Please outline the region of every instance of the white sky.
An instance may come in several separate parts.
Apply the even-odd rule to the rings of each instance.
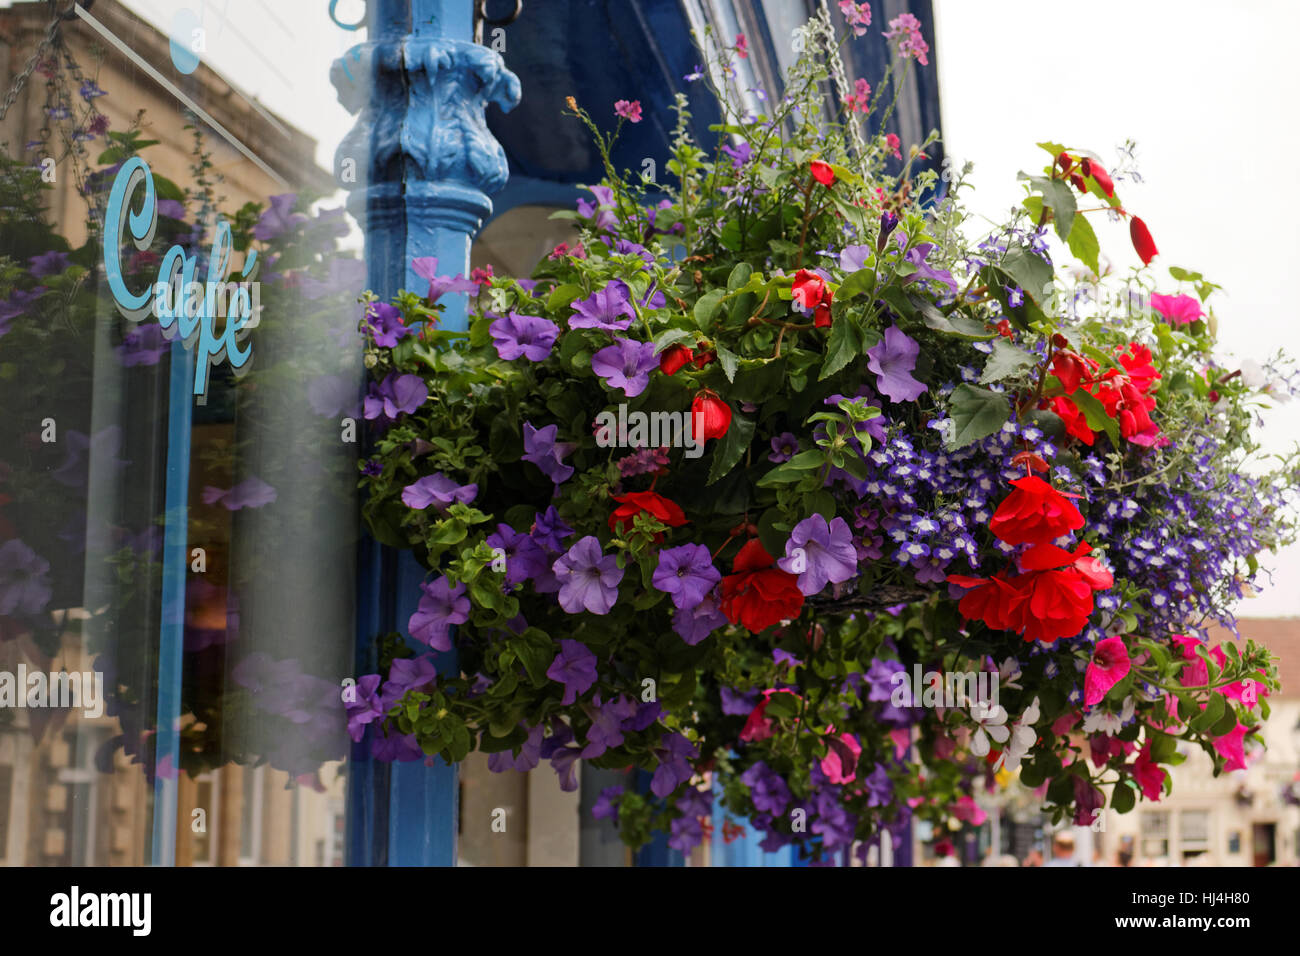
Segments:
[[[1279,345],[1300,357],[1293,278],[1300,263],[1300,232],[1289,209],[1290,173],[1300,157],[1300,59],[1294,47],[1300,32],[1300,4],[1282,0],[1094,0],[1084,5],[1051,0],[934,0],[940,85],[947,149],[957,162],[974,161],[976,191],[966,196],[975,211],[995,220],[1022,197],[1017,171],[1039,172],[1045,155],[1034,143],[1049,140],[1092,150],[1113,163],[1116,147],[1129,137],[1138,141],[1138,167],[1146,182],[1120,187],[1126,207],[1147,221],[1161,253],[1155,264],[1163,272],[1172,264],[1199,270],[1225,287],[1214,302],[1225,356],[1264,358]],[[318,140],[317,162],[331,169],[334,146],[353,123],[328,81],[329,64],[365,35],[337,28],[321,0],[124,0],[129,7],[167,32],[177,11],[189,8],[207,28],[207,62],[247,94]],[[1278,556],[1274,584],[1240,608],[1248,616],[1300,615],[1300,546]],[[1264,444],[1279,451],[1300,440],[1299,401],[1269,412]],[[1125,227],[1092,216],[1104,251],[1121,272],[1136,261]],[[339,0],[338,15],[345,23],[361,18],[362,0]],[[1263,213],[1261,199],[1283,201],[1272,215]]]

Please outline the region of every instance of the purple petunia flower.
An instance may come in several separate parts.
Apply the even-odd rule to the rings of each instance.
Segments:
[[[700,752],[683,734],[671,732],[663,735],[660,746],[652,749],[660,762],[654,773],[651,783],[651,792],[661,798],[665,798],[694,775],[694,770],[690,761],[698,758]]]
[[[638,703],[635,713],[624,722],[623,727],[624,731],[643,731],[655,723],[662,714],[662,707],[658,700]]]
[[[635,315],[631,302],[630,288],[623,281],[615,279],[611,281],[587,298],[570,303],[574,313],[569,319],[569,328],[593,328],[611,332],[626,330]]]
[[[274,502],[277,498],[276,489],[256,476],[251,476],[229,489],[222,489],[207,485],[203,490],[202,499],[205,504],[214,504],[219,503],[229,511],[236,511],[245,508],[258,508]]]
[[[920,345],[895,326],[890,326],[879,343],[867,350],[869,369],[877,375],[877,389],[894,402],[913,401],[927,390],[927,386],[913,377],[911,373],[915,368]]]
[[[593,372],[599,376],[609,388],[622,389],[627,397],[632,398],[642,393],[648,385],[650,372],[658,367],[659,361],[653,342],[638,342],[624,338],[617,338],[615,343],[600,350],[592,356],[591,365]]]
[[[893,795],[893,786],[883,765],[877,765],[871,773],[863,779],[868,795],[867,805],[871,807],[885,805],[889,803]]]
[[[120,364],[124,367],[147,366],[156,365],[170,349],[170,344],[164,335],[160,326],[154,323],[148,323],[137,326],[124,334],[122,344],[114,348],[114,353]]]
[[[696,816],[681,816],[673,819],[670,824],[670,835],[667,841],[667,846],[683,854],[688,854],[697,846],[703,842],[704,836],[702,824]]]
[[[865,268],[866,259],[873,251],[871,245],[858,244],[846,246],[839,254],[839,265],[844,272],[850,274]]]
[[[69,254],[61,251],[52,250],[29,258],[29,271],[32,276],[37,278],[60,273],[67,269],[70,264]]]
[[[499,357],[504,360],[514,360],[522,357],[538,363],[548,357],[560,331],[558,325],[542,317],[526,315],[511,311],[507,317],[499,317],[488,327]]]
[[[692,609],[680,609],[674,613],[672,625],[674,631],[689,645],[695,646],[710,635],[713,631],[727,623],[727,618],[719,609],[716,593],[709,593]]]
[[[562,458],[568,455],[577,447],[575,443],[567,442],[557,442],[558,427],[553,424],[537,429],[529,422],[525,422],[523,432],[525,453],[521,456],[522,460],[532,462],[549,478],[557,485],[562,483],[573,475],[575,468],[562,462]]]
[[[390,707],[400,701],[407,691],[424,686],[434,681],[438,674],[431,654],[413,658],[396,658],[392,663],[388,680],[383,684],[383,695],[386,702],[386,706]]]
[[[772,770],[762,761],[757,761],[739,779],[750,789],[751,799],[756,809],[774,816],[782,814],[792,798],[789,789],[784,780],[779,774]]]
[[[411,637],[439,651],[449,651],[453,648],[450,636],[450,626],[465,623],[469,618],[470,604],[464,583],[457,583],[453,589],[443,575],[431,582],[422,582],[420,586],[423,593],[416,610],[409,620],[408,629]]]
[[[0,302],[0,336],[7,334],[9,323],[14,319],[27,313],[33,303],[47,289],[41,285],[29,291],[14,290],[8,299]]]
[[[789,461],[799,450],[798,438],[791,433],[785,432],[772,438],[771,443],[772,452],[768,455],[768,460],[774,463],[781,463]]]
[[[459,273],[454,277],[438,275],[438,259],[434,257],[418,257],[412,259],[412,270],[416,275],[428,280],[430,284],[427,298],[430,303],[436,302],[441,296],[450,292],[477,292],[478,286],[473,280],[464,278],[463,274]]]
[[[750,144],[747,140],[742,140],[737,146],[733,147],[728,144],[724,144],[720,149],[731,158],[734,169],[739,170],[752,158],[752,148]]]
[[[593,228],[598,231],[611,229],[617,225],[617,219],[612,210],[614,203],[612,188],[604,186],[595,186],[586,188],[596,197],[596,203],[581,199],[577,199],[577,210],[583,218],[594,218]]]
[[[903,279],[903,285],[919,279],[927,279],[945,285],[954,296],[958,291],[958,284],[953,278],[950,272],[932,267],[925,261],[934,247],[932,243],[923,243],[914,247],[906,253],[905,260],[916,267],[916,271]],[[900,233],[901,238],[905,245],[906,239]]]
[[[579,540],[561,557],[553,563],[552,568],[560,583],[558,598],[560,605],[567,613],[576,614],[583,610],[600,615],[607,614],[617,600],[618,586],[624,575],[624,569],[620,568],[614,555],[603,555],[597,538],[589,535]]]
[[[696,607],[714,588],[721,580],[721,573],[713,566],[708,546],[692,543],[666,549],[660,552],[658,564],[652,578],[652,583],[655,588],[670,595],[673,603],[679,610],[690,610]]]
[[[544,512],[537,513],[530,531],[530,535],[541,547],[550,552],[559,552],[562,548],[564,539],[574,534],[574,529],[562,520],[554,506],[550,504]]]
[[[508,588],[549,573],[552,560],[539,544],[527,533],[517,532],[507,524],[499,523],[495,532],[486,538],[487,545],[492,548],[499,548],[504,552],[506,565],[505,583]]]
[[[395,731],[389,734],[376,734],[372,741],[371,755],[374,760],[386,762],[408,762],[423,759],[425,755],[414,734],[400,734]]]
[[[382,347],[391,348],[396,346],[399,340],[412,334],[413,330],[403,323],[400,310],[389,304],[375,301],[367,304],[365,316],[367,326],[371,330],[375,344]]]
[[[412,374],[398,376],[394,373],[390,373],[381,384],[370,383],[369,392],[365,398],[363,414],[368,421],[382,416],[394,421],[402,413],[412,413],[428,400],[428,387],[419,376]]]
[[[618,810],[615,800],[623,794],[624,789],[623,785],[613,785],[603,789],[599,794],[597,799],[591,810],[592,818],[599,819],[611,818],[616,826],[618,822]]]
[[[453,503],[469,504],[474,500],[478,489],[476,484],[461,486],[440,472],[424,477],[405,487],[402,493],[402,500],[407,506],[417,510],[423,510],[433,505],[441,512],[446,510]]]
[[[53,592],[48,576],[51,564],[19,539],[11,539],[0,546],[0,616],[16,613],[35,614],[41,611],[50,600]]]
[[[526,740],[521,746],[519,756],[514,756],[509,749],[489,755],[488,761],[489,770],[496,773],[512,770],[519,772],[529,772],[537,766],[541,758],[542,741],[544,730],[543,725],[539,724],[530,729]]]
[[[359,742],[364,734],[366,725],[385,716],[387,708],[379,691],[381,677],[377,674],[363,675],[357,682],[354,691],[355,701],[345,701],[348,733],[354,741]]]
[[[621,696],[600,706],[586,735],[588,744],[581,752],[581,759],[592,759],[601,755],[607,750],[621,745],[624,740],[624,723],[635,715],[637,708],[636,704],[625,696]]]
[[[810,596],[818,593],[829,583],[839,583],[850,580],[857,574],[857,561],[852,532],[843,518],[837,516],[829,524],[821,514],[815,514],[796,524],[786,545],[786,556],[777,562],[778,566],[789,573],[798,574],[798,586],[803,595]]]
[[[298,198],[294,192],[270,196],[270,208],[263,212],[253,231],[254,237],[261,241],[268,241],[276,238],[288,230],[307,221],[308,217],[302,214],[291,212]]]
[[[546,673],[549,678],[564,686],[564,695],[561,702],[565,707],[573,704],[579,694],[585,693],[596,682],[598,674],[596,656],[581,642],[569,639],[561,639],[559,651]]]
[[[727,686],[720,687],[721,707],[723,714],[734,716],[747,716],[753,711],[758,702],[758,693],[753,691],[743,693],[735,691]]]

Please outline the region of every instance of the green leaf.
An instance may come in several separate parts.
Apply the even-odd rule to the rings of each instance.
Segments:
[[[869,291],[874,279],[872,268],[863,268],[849,275],[839,287],[835,295],[835,301],[844,301],[865,293]]]
[[[753,272],[752,266],[746,262],[739,262],[732,270],[728,278],[727,287],[727,292],[734,292],[744,287],[749,280]]]
[[[972,340],[988,340],[997,336],[997,332],[990,332],[984,323],[959,313],[946,315],[931,302],[921,297],[909,294],[906,299],[921,316],[922,320],[927,327],[940,332]]]
[[[755,430],[755,422],[751,419],[735,414],[732,419],[727,431],[714,447],[711,467],[707,485],[712,485],[731,471],[749,447]]]
[[[1130,786],[1126,780],[1122,780],[1113,787],[1111,802],[1111,808],[1121,814],[1128,813],[1134,808],[1136,801],[1134,789]]]
[[[950,399],[949,408],[954,425],[949,447],[951,451],[993,434],[1010,418],[1010,406],[1005,396],[977,386],[964,383],[955,388]]]
[[[1081,388],[1068,396],[1075,404],[1078,409],[1084,414],[1088,427],[1096,431],[1103,431],[1109,436],[1113,444],[1118,447],[1120,438],[1118,423],[1108,415],[1103,404],[1094,396]]]
[[[993,344],[993,350],[987,361],[982,375],[979,381],[984,384],[1000,381],[1018,373],[1035,362],[1035,357],[1027,351],[999,336]]]
[[[653,338],[656,354],[660,353],[670,346],[685,339],[693,338],[693,333],[683,329],[675,328],[670,328],[660,333]]]
[[[1054,275],[1053,268],[1046,261],[1023,246],[1011,245],[998,266],[1007,273],[1029,298],[1038,303],[1049,297]]]
[[[843,316],[832,324],[826,347],[826,357],[818,381],[824,380],[837,372],[862,353],[862,344],[855,325],[848,316]]]
[[[1052,210],[1055,229],[1062,240],[1067,240],[1075,218],[1077,207],[1075,198],[1070,186],[1063,181],[1044,177],[1029,177],[1030,184],[1042,193],[1044,203]]]
[[[575,283],[568,283],[557,286],[550,294],[547,300],[547,307],[550,312],[579,299],[583,291],[583,287]]]
[[[701,328],[707,328],[722,301],[728,293],[724,290],[715,288],[704,294],[696,303],[693,310],[693,315]]]
[[[1091,224],[1085,216],[1080,215],[1075,218],[1074,225],[1068,237],[1068,245],[1072,254],[1086,265],[1094,273],[1099,273],[1099,242]]]
[[[714,347],[719,362],[729,382],[734,384],[738,361],[738,356],[734,353],[719,345]]]

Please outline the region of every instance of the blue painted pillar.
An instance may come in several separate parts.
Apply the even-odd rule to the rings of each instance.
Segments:
[[[334,63],[330,76],[344,107],[357,114],[357,122],[336,151],[336,176],[349,193],[348,207],[365,231],[368,285],[384,301],[401,289],[424,292],[428,285],[410,267],[415,257],[436,256],[441,274],[468,274],[471,239],[493,208],[489,196],[505,186],[509,168],[503,151],[487,129],[483,111],[490,102],[508,111],[520,100],[520,84],[496,52],[473,43],[473,0],[367,0],[367,39]],[[377,865],[455,865],[457,804],[457,770],[438,761],[432,768],[419,761],[380,768],[368,759],[364,748],[354,748],[349,788],[349,863]],[[370,540],[363,547],[359,577],[358,667],[367,666],[365,644],[379,631],[404,630],[419,598],[418,584],[425,574],[408,552],[393,555]],[[440,300],[445,306],[444,328],[466,329],[466,295],[449,293]],[[436,662],[440,672],[456,668],[455,655],[444,655]]]

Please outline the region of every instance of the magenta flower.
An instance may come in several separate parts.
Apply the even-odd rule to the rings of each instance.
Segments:
[[[567,552],[553,563],[552,568],[560,583],[558,601],[566,613],[575,614],[584,610],[597,615],[607,614],[617,600],[618,586],[624,575],[624,569],[620,568],[614,555],[603,555],[597,538],[589,535],[576,542]]]
[[[561,329],[556,324],[542,317],[521,314],[511,311],[507,317],[499,317],[488,327],[499,357],[504,360],[514,360],[522,357],[538,363],[548,357]]]
[[[575,468],[562,462],[562,458],[571,453],[578,446],[571,442],[557,442],[558,427],[554,423],[538,430],[529,422],[525,422],[523,432],[525,451],[521,460],[532,462],[557,485],[562,483],[573,475]]]
[[[797,523],[786,545],[786,556],[777,562],[778,567],[789,573],[798,575],[797,587],[806,596],[817,594],[829,583],[839,583],[850,580],[857,575],[857,555],[853,543],[854,536],[844,519],[837,516],[829,524],[821,514],[815,514]]]
[[[904,13],[889,21],[890,30],[883,34],[885,39],[898,39],[898,51],[901,56],[914,58],[922,66],[928,65],[927,55],[930,49],[922,36],[920,22],[913,14]]]
[[[691,543],[660,551],[658,564],[652,578],[652,583],[655,588],[670,595],[673,603],[680,610],[694,609],[714,588],[721,580],[721,573],[714,567],[707,545]]]
[[[1113,636],[1096,643],[1093,657],[1085,672],[1085,706],[1092,706],[1102,701],[1113,687],[1129,673],[1131,665],[1129,654],[1121,636]]]
[[[594,328],[609,332],[626,330],[635,315],[630,299],[630,291],[625,282],[615,279],[586,299],[574,301],[571,306],[576,313],[568,319],[570,328]]]
[[[598,674],[596,656],[581,642],[569,639],[560,640],[560,649],[546,673],[548,677],[564,686],[564,695],[561,702],[564,707],[573,704],[578,694],[584,693],[595,684]]]
[[[1152,294],[1150,300],[1152,308],[1164,318],[1170,324],[1176,326],[1190,324],[1204,317],[1203,311],[1198,300],[1190,295],[1171,296],[1158,294]]]
[[[615,114],[634,123],[639,123],[641,120],[641,105],[639,100],[630,101],[624,100],[620,100],[615,103]]]
[[[624,338],[617,338],[615,343],[600,350],[592,356],[591,368],[605,383],[608,387],[621,389],[630,398],[641,394],[649,384],[649,373],[658,367],[659,363],[653,342],[638,342]]]
[[[450,626],[467,622],[470,610],[470,604],[463,582],[451,587],[444,576],[440,576],[432,582],[422,582],[420,586],[423,593],[415,612],[408,621],[408,629],[411,637],[439,651],[451,651]]]
[[[879,343],[867,350],[869,369],[876,374],[878,391],[894,402],[913,401],[927,390],[927,386],[912,376],[919,350],[919,345],[895,326],[890,326]]]
[[[855,36],[860,37],[866,34],[866,29],[871,23],[871,11],[868,3],[851,0],[839,0],[838,6],[846,21],[852,29]]]
[[[402,493],[402,500],[407,506],[416,510],[424,510],[434,505],[439,512],[443,512],[454,503],[470,504],[474,499],[478,490],[476,484],[461,486],[440,472],[426,476],[405,487]]]
[[[1248,731],[1246,727],[1238,723],[1234,729],[1226,734],[1213,740],[1214,750],[1226,759],[1225,769],[1229,771],[1246,769],[1246,761],[1244,751],[1244,737]]]

